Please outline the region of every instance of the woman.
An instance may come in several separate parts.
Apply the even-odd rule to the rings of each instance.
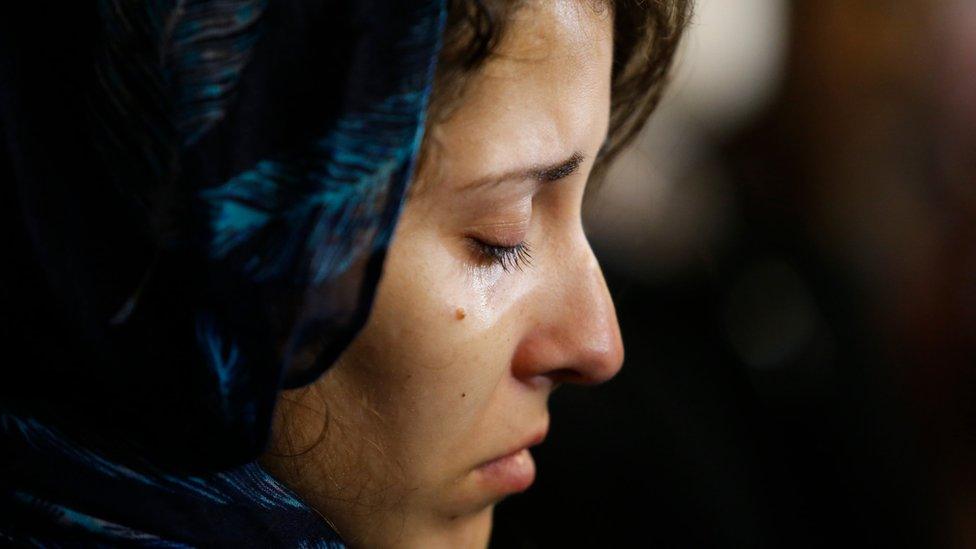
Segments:
[[[130,87],[111,102],[92,100],[100,144],[121,156],[111,162],[112,178],[127,181],[149,173],[164,183],[123,196],[148,210],[158,245],[146,271],[118,307],[106,306],[113,332],[91,336],[113,361],[144,355],[147,344],[162,356],[145,357],[163,376],[112,367],[96,378],[124,391],[39,398],[5,397],[4,433],[16,456],[5,478],[5,509],[18,520],[0,523],[0,533],[15,541],[40,545],[71,540],[100,543],[310,545],[341,540],[359,546],[482,546],[489,538],[492,506],[506,495],[527,489],[536,473],[527,449],[543,440],[549,423],[545,399],[559,383],[601,383],[621,367],[623,352],[612,302],[583,233],[579,215],[587,181],[634,135],[653,107],[687,10],[683,2],[603,1],[458,2],[392,3],[389,16],[348,7],[360,35],[339,107],[318,107],[314,85],[274,87],[263,70],[305,83],[278,65],[294,63],[297,73],[317,65],[275,55],[270,43],[329,51],[336,38],[294,39],[327,7],[288,9],[241,1],[221,20],[235,32],[201,34],[217,7],[178,3],[172,12],[143,11],[138,19],[120,2],[101,12],[107,33],[94,39],[98,81],[145,83],[118,38],[139,35],[140,24],[170,41],[161,90],[177,89],[175,126],[182,145],[175,154],[154,142],[159,127],[132,119],[131,112],[151,112],[153,88]],[[252,115],[282,96],[308,101],[315,122]],[[199,190],[189,204],[157,174],[166,165]],[[309,174],[343,180],[318,205]],[[371,293],[392,221],[397,221],[374,300]],[[262,449],[274,405],[272,439],[260,462],[236,466]],[[439,50],[432,91],[425,86],[430,54]],[[413,161],[419,120],[427,127],[415,171]],[[132,144],[114,134],[118,125],[148,142]],[[181,358],[203,352],[203,366],[181,367]],[[301,143],[325,125],[333,130],[309,147]],[[399,199],[412,172],[416,174],[401,212]],[[336,194],[356,196],[332,211]],[[193,326],[192,342],[181,348],[185,326]],[[203,281],[185,276],[197,270],[208,273]],[[261,40],[249,33],[263,20]],[[370,319],[348,344],[367,311]],[[116,406],[134,414],[119,419]],[[110,418],[94,429],[93,418]]]

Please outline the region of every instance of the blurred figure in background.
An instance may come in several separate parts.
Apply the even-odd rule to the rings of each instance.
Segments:
[[[551,533],[569,517],[624,543],[636,540],[663,547],[976,547],[976,257],[976,4],[968,0],[845,1],[699,0],[670,94],[638,143],[591,198],[588,229],[616,296],[628,354],[620,379],[588,396],[568,388],[554,396],[555,413],[576,419],[560,423],[540,453],[540,489],[500,508],[496,542],[541,546],[586,543],[575,530],[556,540]],[[628,426],[629,437],[606,435],[601,445],[583,446],[583,435],[610,421]],[[605,463],[626,464],[606,472]]]

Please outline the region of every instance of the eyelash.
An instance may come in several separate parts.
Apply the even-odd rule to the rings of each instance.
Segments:
[[[476,238],[470,238],[480,259],[486,263],[495,264],[500,265],[505,272],[514,269],[521,271],[526,267],[530,266],[532,261],[531,249],[528,243],[524,241],[512,246],[505,246],[489,243]]]

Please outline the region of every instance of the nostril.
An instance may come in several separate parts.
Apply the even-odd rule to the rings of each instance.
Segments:
[[[618,343],[607,346],[590,347],[566,344],[564,339],[548,334],[536,334],[521,343],[513,358],[512,371],[515,377],[524,380],[531,380],[534,385],[545,379],[554,384],[568,383],[582,385],[593,385],[602,383],[614,377],[622,365],[622,349]]]
[[[560,368],[549,372],[548,376],[557,384],[562,383],[580,383],[583,381],[583,377],[578,371],[571,368]]]

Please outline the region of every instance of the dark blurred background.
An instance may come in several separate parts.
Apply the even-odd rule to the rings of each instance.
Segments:
[[[615,297],[627,351],[625,367],[616,379],[599,388],[561,387],[552,398],[553,424],[548,440],[535,453],[540,469],[536,486],[498,506],[493,544],[498,547],[976,547],[976,255],[976,0],[699,0],[669,95],[636,145],[588,202],[587,226]]]

